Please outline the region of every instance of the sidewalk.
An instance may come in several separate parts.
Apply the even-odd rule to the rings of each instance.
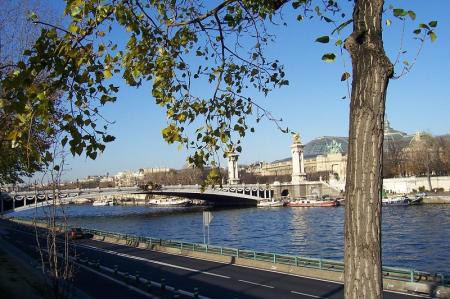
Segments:
[[[25,298],[36,299],[45,298],[45,287],[43,279],[39,276],[39,272],[30,265],[16,257],[6,249],[4,245],[5,241],[0,238],[0,298],[4,299]]]

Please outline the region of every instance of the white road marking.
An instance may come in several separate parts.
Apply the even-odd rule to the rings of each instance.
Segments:
[[[228,279],[231,277],[227,276],[218,274],[206,271],[202,271],[197,269],[190,268],[176,265],[162,262],[154,260],[144,258],[130,255],[113,251],[92,246],[83,244],[84,245],[78,244],[77,245],[77,246],[82,247],[89,249],[107,253],[136,260],[143,261],[159,265],[183,270],[193,272],[199,273],[212,276]]]
[[[272,288],[272,289],[275,287],[271,286],[262,284],[254,282],[243,280],[238,280],[238,281],[249,284],[260,286],[268,288]]]
[[[313,298],[327,299],[326,297],[322,297],[310,294],[303,293],[301,292],[294,291],[290,291],[291,293],[305,296]]]
[[[112,281],[122,286],[124,286],[144,296],[151,298],[160,298],[155,296],[154,296],[140,289],[133,286],[127,284],[114,278],[102,273],[92,269],[88,267],[81,264],[77,263],[78,266],[88,271],[92,272],[96,274]]]

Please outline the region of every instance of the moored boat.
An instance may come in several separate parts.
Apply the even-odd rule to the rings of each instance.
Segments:
[[[37,199],[42,200],[44,200],[46,198],[46,194],[41,194],[43,193],[35,195],[37,196]]]
[[[416,205],[421,204],[423,198],[419,196],[417,196],[413,199],[409,198],[409,197],[405,195],[403,196],[391,198],[383,198],[382,201],[382,205],[385,206],[401,206]]]
[[[339,205],[338,201],[334,199],[325,199],[327,200],[313,199],[302,198],[298,199],[295,199],[287,202],[287,206],[292,207],[335,207]]]
[[[172,198],[167,198],[151,200],[149,201],[149,205],[160,207],[185,207],[190,206],[192,205],[192,201],[190,199],[174,197],[170,197]]]
[[[262,200],[257,202],[257,207],[281,207],[285,205],[285,203],[281,201],[271,200]]]
[[[98,200],[100,201],[95,201],[93,202],[93,206],[113,206],[114,204],[113,200]]]

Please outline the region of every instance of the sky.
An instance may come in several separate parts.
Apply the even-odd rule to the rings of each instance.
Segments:
[[[270,27],[270,32],[276,35],[276,41],[266,50],[267,56],[278,59],[284,64],[289,85],[273,91],[266,97],[262,94],[251,92],[257,102],[272,112],[272,114],[283,119],[283,125],[300,133],[304,143],[321,136],[348,136],[349,100],[341,98],[347,94],[345,84],[339,80],[345,69],[339,59],[332,63],[326,63],[321,60],[322,54],[337,49],[329,45],[325,45],[314,42],[317,37],[328,34],[333,29],[315,20],[297,21],[289,3],[283,10],[286,26],[281,25]],[[386,109],[387,117],[393,128],[409,133],[420,131],[428,131],[435,135],[450,133],[450,94],[448,90],[450,83],[450,41],[450,19],[447,14],[450,9],[450,1],[444,0],[387,1],[386,7],[391,3],[396,7],[414,10],[417,14],[416,27],[419,22],[438,21],[437,40],[433,43],[427,40],[414,68],[409,74],[397,80],[391,80],[388,88]],[[117,138],[114,142],[108,144],[106,150],[94,161],[87,159],[83,156],[67,159],[65,179],[81,178],[90,175],[112,175],[120,171],[151,167],[168,167],[178,169],[186,164],[187,151],[177,149],[177,145],[169,145],[163,141],[160,130],[166,126],[165,111],[154,103],[149,83],[138,89],[127,87],[124,83],[119,83],[118,102],[104,106],[103,113],[106,118],[116,122],[110,128],[110,133]],[[242,146],[243,150],[239,158],[239,163],[247,164],[256,161],[269,161],[289,157],[290,151],[291,135],[280,132],[272,122],[265,120],[256,125],[256,132],[246,136]],[[393,24],[384,30],[384,43],[388,55],[393,61],[399,48],[401,33],[401,24],[392,17]],[[413,23],[408,21],[404,41],[404,47],[408,52],[407,57],[413,57],[418,48],[418,42],[412,39]],[[62,10],[63,4],[55,0],[50,2],[58,10]],[[351,63],[346,56],[347,67]]]

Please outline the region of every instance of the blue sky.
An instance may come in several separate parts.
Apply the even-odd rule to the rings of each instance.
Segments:
[[[322,45],[313,41],[319,36],[328,34],[332,29],[317,21],[296,21],[290,5],[286,5],[284,19],[289,25],[273,27],[269,30],[276,35],[276,42],[267,49],[268,57],[278,58],[285,66],[290,85],[274,91],[265,98],[262,94],[252,93],[257,102],[272,112],[275,116],[283,118],[283,123],[291,129],[300,132],[303,141],[307,142],[319,136],[348,136],[349,99],[340,99],[346,95],[346,86],[339,80],[345,68],[339,60],[333,63],[324,63],[321,59],[322,54],[336,49],[330,45]],[[438,38],[433,44],[427,41],[412,72],[398,80],[391,80],[388,88],[387,103],[387,116],[393,127],[404,132],[428,131],[436,135],[450,133],[450,94],[448,90],[450,83],[450,60],[448,54],[450,50],[450,19],[447,14],[450,9],[450,0],[389,1],[395,6],[414,10],[417,14],[416,23],[438,20],[437,32]],[[104,153],[94,161],[81,157],[67,159],[67,168],[66,179],[98,174],[115,173],[122,170],[134,170],[144,167],[161,167],[182,168],[188,152],[178,150],[176,145],[167,145],[161,137],[161,130],[166,124],[165,111],[154,103],[149,83],[136,90],[121,83],[117,102],[106,106],[103,110],[104,115],[115,123],[109,132],[116,137],[116,141],[108,145]],[[271,161],[289,156],[290,134],[283,134],[270,121],[262,121],[256,127],[256,132],[247,136],[243,144],[243,151],[239,159],[242,164],[257,161]],[[398,50],[401,34],[400,23],[393,19],[394,23],[384,31],[385,48],[392,61]],[[412,40],[412,22],[407,23],[404,49],[413,54],[418,48],[418,43]],[[347,56],[347,65],[351,63]]]

